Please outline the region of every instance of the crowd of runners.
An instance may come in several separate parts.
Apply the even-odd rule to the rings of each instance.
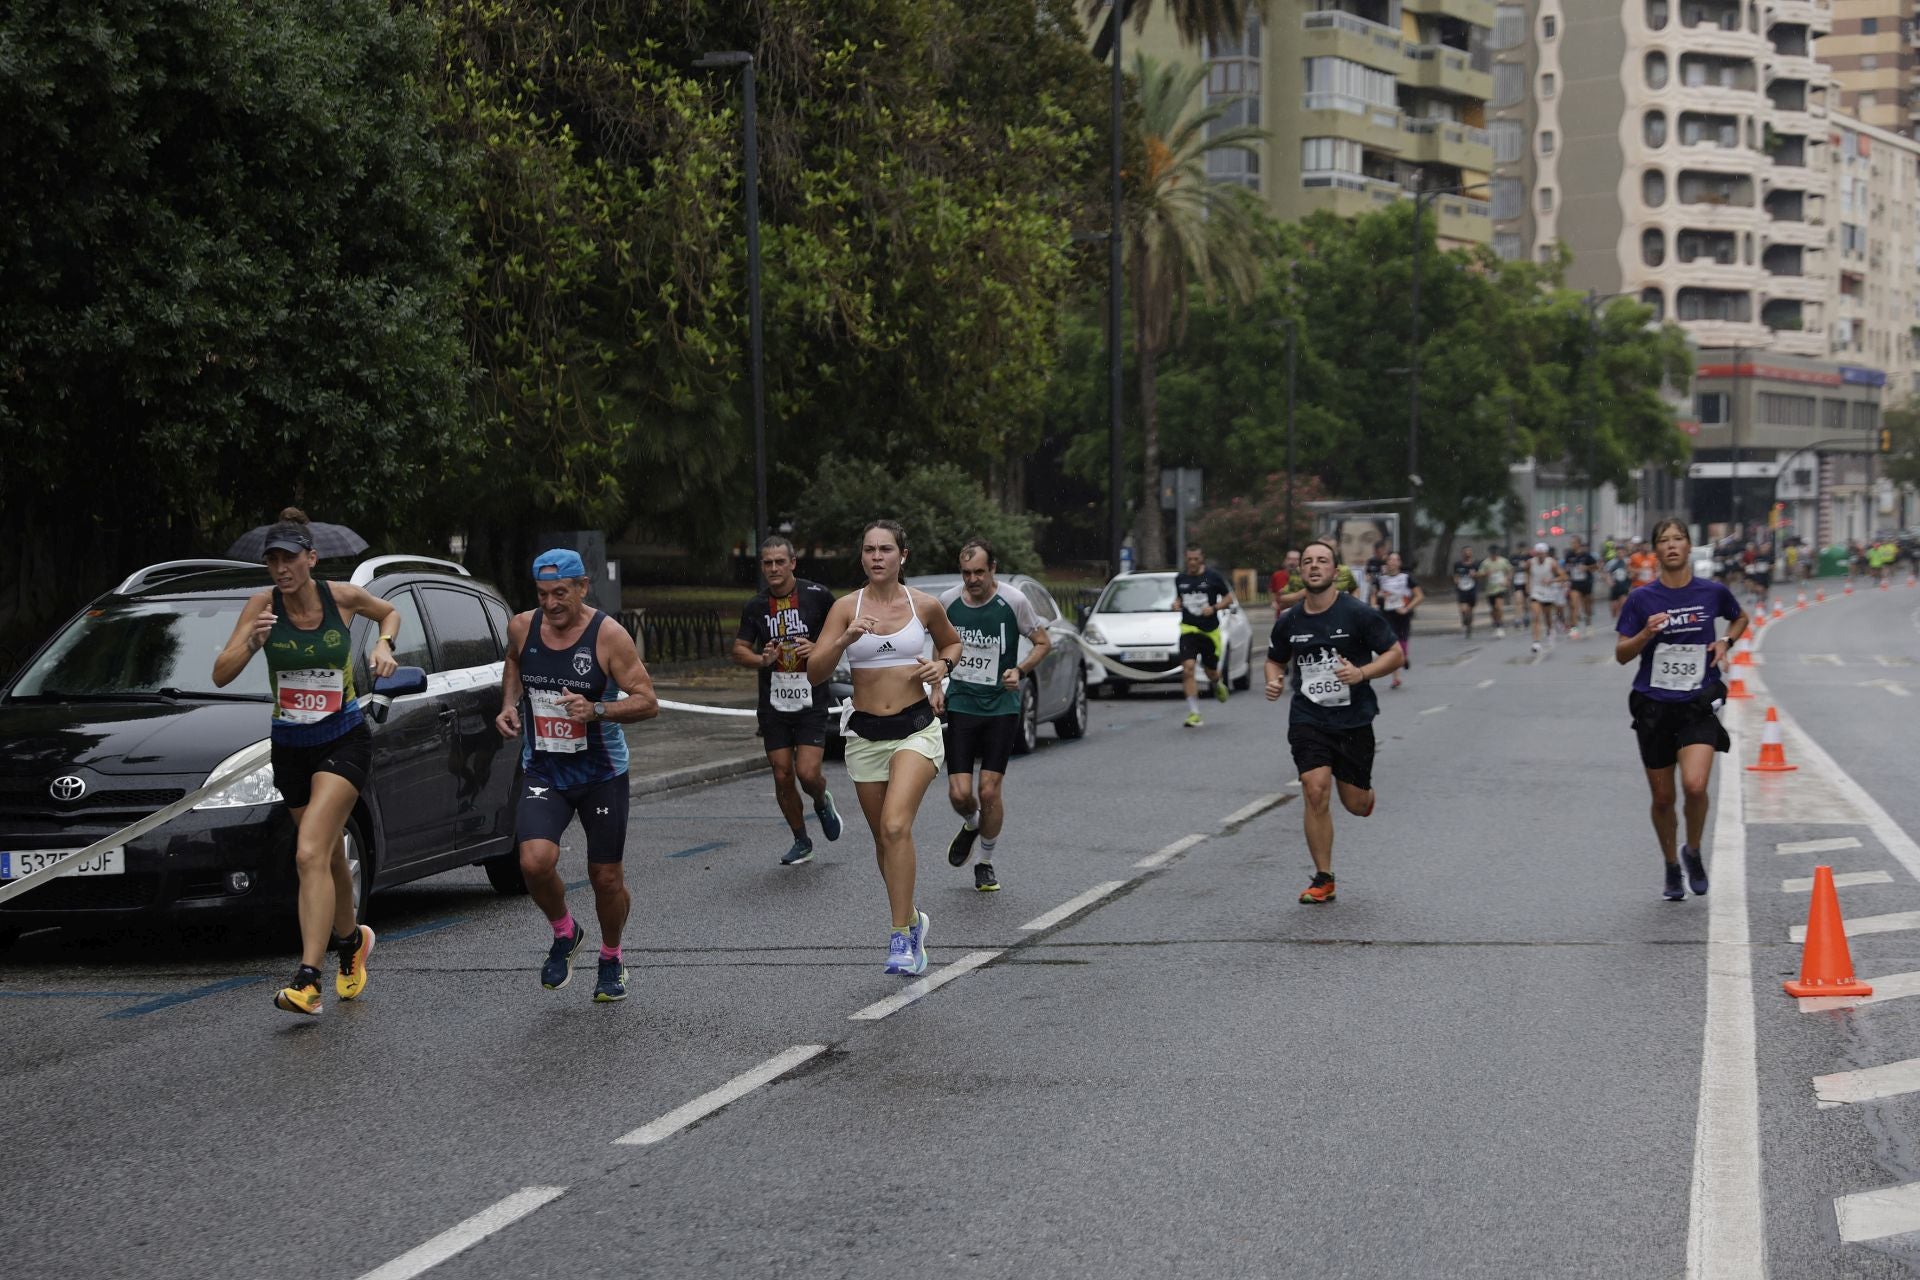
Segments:
[[[794,544],[776,535],[759,548],[764,587],[744,605],[731,660],[757,672],[756,716],[779,810],[793,837],[779,864],[799,868],[814,858],[806,806],[829,842],[845,830],[823,766],[829,726],[829,681],[844,667],[852,688],[844,726],[845,768],[871,839],[890,917],[885,972],[909,977],[926,971],[930,918],[916,898],[915,818],[942,767],[958,827],[946,850],[951,868],[971,866],[975,890],[995,892],[1007,825],[1005,783],[1019,727],[1021,685],[1056,643],[1025,595],[998,579],[995,548],[976,538],[959,551],[960,584],[937,598],[907,585],[908,530],[882,518],[860,533],[860,586],[842,595],[798,576]],[[1713,756],[1730,748],[1721,720],[1728,649],[1747,629],[1745,610],[1725,583],[1694,574],[1695,550],[1681,521],[1663,520],[1646,540],[1534,545],[1520,558],[1462,547],[1449,568],[1462,634],[1471,638],[1483,597],[1496,640],[1525,620],[1535,648],[1593,633],[1594,595],[1605,589],[1620,664],[1637,664],[1628,699],[1669,900],[1708,891],[1704,835]],[[537,607],[511,618],[496,729],[520,742],[523,785],[515,819],[520,868],[552,935],[539,980],[550,990],[566,986],[588,929],[573,915],[559,868],[561,835],[577,818],[583,834],[599,942],[594,1000],[621,1001],[628,991],[620,938],[631,906],[623,872],[629,797],[627,726],[655,717],[660,707],[632,636],[590,603],[586,566],[574,550],[542,552],[530,568]],[[371,769],[370,737],[357,700],[346,624],[363,614],[379,628],[369,667],[375,679],[392,674],[401,613],[358,587],[321,581],[305,515],[289,508],[266,538],[265,560],[274,585],[251,599],[212,673],[223,686],[263,651],[275,702],[271,722],[273,775],[297,828],[302,964],[274,1001],[287,1012],[319,1014],[322,961],[335,954],[337,996],[353,1000],[364,991],[375,932],[357,919],[342,841],[344,823]],[[1314,906],[1335,902],[1333,801],[1355,818],[1372,814],[1377,680],[1399,688],[1424,590],[1397,550],[1382,545],[1363,566],[1344,566],[1333,543],[1316,540],[1291,553],[1270,581],[1275,613],[1265,661],[1265,697],[1290,696],[1287,738],[1299,784],[1311,878],[1299,901]],[[1215,698],[1227,700],[1218,620],[1236,599],[1195,545],[1174,581],[1187,725],[1200,725],[1196,669],[1207,672]],[[1748,585],[1764,593],[1769,563],[1758,557],[1744,565]]]

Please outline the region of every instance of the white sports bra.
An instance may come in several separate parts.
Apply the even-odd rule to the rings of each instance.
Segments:
[[[922,652],[929,635],[918,615],[917,608],[913,606],[909,623],[898,631],[888,634],[869,632],[860,636],[844,652],[851,669],[917,665],[922,661]],[[864,587],[856,599],[855,615],[860,616],[864,603]],[[911,591],[907,588],[910,607],[912,603]]]

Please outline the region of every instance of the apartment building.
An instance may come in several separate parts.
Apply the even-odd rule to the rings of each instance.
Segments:
[[[1855,120],[1906,136],[1913,137],[1920,104],[1911,81],[1920,64],[1913,45],[1913,9],[1911,0],[1833,0],[1831,32],[1820,40],[1820,59],[1830,67],[1839,88],[1839,107]]]
[[[1492,153],[1484,109],[1492,87],[1490,44],[1493,0],[1271,0],[1264,21],[1254,12],[1244,38],[1187,46],[1181,41],[1164,6],[1157,6],[1145,30],[1128,45],[1161,59],[1204,59],[1209,66],[1207,101],[1227,109],[1215,129],[1253,123],[1272,136],[1255,154],[1216,156],[1212,178],[1247,186],[1278,218],[1297,219],[1320,208],[1351,216],[1409,197],[1415,189],[1457,191],[1429,202],[1442,243],[1487,243],[1492,231],[1488,199]]]

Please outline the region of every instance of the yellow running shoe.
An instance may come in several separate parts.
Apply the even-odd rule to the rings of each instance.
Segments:
[[[319,983],[319,971],[304,965],[299,968],[288,986],[279,991],[274,998],[275,1006],[284,1011],[312,1016],[320,1014],[323,1008]]]
[[[374,947],[375,939],[374,930],[361,923],[356,930],[356,945],[350,950],[338,950],[339,972],[336,978],[336,992],[342,1000],[352,1000],[362,993],[368,980],[367,961]]]

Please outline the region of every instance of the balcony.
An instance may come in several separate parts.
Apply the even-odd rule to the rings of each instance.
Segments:
[[[1809,326],[1800,330],[1782,330],[1772,332],[1769,349],[1776,352],[1809,357],[1822,358],[1829,355],[1826,334],[1817,326]]]
[[[1436,216],[1436,234],[1442,239],[1490,244],[1492,232],[1491,207],[1486,201],[1460,197],[1442,197],[1431,202]]]
[[[1338,10],[1318,10],[1303,14],[1302,57],[1327,56],[1338,57],[1399,76],[1405,73],[1404,42],[1398,29]]]
[[[1815,36],[1831,32],[1833,21],[1830,0],[1773,0],[1766,7],[1766,19],[1768,26],[1775,23],[1807,26]]]
[[[1767,275],[1760,284],[1770,298],[1790,299],[1803,302],[1823,301],[1827,295],[1827,282],[1815,275],[1786,276],[1782,275]]]
[[[1336,137],[1355,141],[1372,150],[1396,155],[1410,141],[1401,130],[1402,116],[1397,107],[1387,107],[1344,94],[1314,92],[1303,95],[1300,128],[1302,137]]]
[[[1495,22],[1495,5],[1493,0],[1403,0],[1403,9],[1410,13],[1451,17],[1474,26],[1491,29]]]
[[[1765,58],[1764,73],[1769,82],[1784,80],[1812,82],[1819,79],[1826,73],[1820,63],[1811,55],[1776,55]]]
[[[1404,191],[1398,184],[1342,171],[1309,171],[1302,172],[1301,185],[1308,207],[1316,209],[1324,209],[1344,217],[1354,217],[1379,210],[1404,197]]]
[[[1789,220],[1772,220],[1764,223],[1766,238],[1770,244],[1791,245],[1824,250],[1828,242],[1828,229],[1820,223],[1801,219]]]
[[[1492,76],[1490,72],[1473,70],[1469,52],[1440,44],[1407,45],[1406,56],[1413,66],[1402,68],[1400,74],[1419,87],[1484,102],[1492,96]]]
[[[1418,162],[1486,172],[1492,168],[1493,161],[1490,136],[1486,130],[1445,120],[1417,118],[1403,120],[1403,129],[1410,137],[1411,158]]]

